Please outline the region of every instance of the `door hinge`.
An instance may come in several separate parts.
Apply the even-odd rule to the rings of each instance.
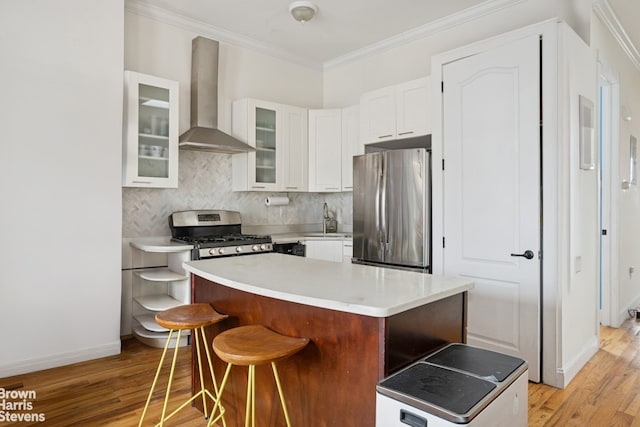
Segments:
[[[441,81],[441,91],[443,94],[444,90],[444,83],[445,82]]]
[[[445,238],[443,235],[442,242],[442,247],[445,248]]]
[[[602,229],[601,234],[604,236],[608,235],[607,234],[607,229]]]
[[[445,168],[445,159],[442,159],[442,169],[444,172]]]

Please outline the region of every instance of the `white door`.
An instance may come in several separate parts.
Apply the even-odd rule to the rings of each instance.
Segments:
[[[469,294],[468,325],[467,333],[468,343],[523,358],[529,363],[529,380],[540,381],[540,267],[539,252],[541,247],[540,108],[540,42],[536,35],[443,66],[443,156],[446,164],[443,172],[444,198],[444,273],[474,279],[475,287]]]

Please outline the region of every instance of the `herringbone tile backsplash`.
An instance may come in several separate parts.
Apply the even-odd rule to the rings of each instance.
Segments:
[[[316,224],[321,228],[323,204],[326,200],[330,210],[336,213],[339,225],[352,225],[352,193],[279,193],[257,192],[232,192],[231,171],[232,155],[182,150],[180,154],[179,165],[179,188],[172,189],[123,188],[123,238],[138,237],[167,236],[171,233],[168,226],[168,216],[174,211],[194,209],[222,209],[240,211],[243,225],[283,225]],[[288,195],[290,202],[288,206],[274,207],[265,207],[265,197],[276,195]]]

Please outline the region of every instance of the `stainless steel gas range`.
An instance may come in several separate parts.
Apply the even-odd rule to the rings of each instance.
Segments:
[[[219,257],[260,253],[273,251],[272,241],[270,236],[242,234],[241,229],[241,217],[239,212],[224,210],[191,210],[172,213],[169,217],[169,224],[173,241],[189,244],[194,246],[191,259],[195,260]]]

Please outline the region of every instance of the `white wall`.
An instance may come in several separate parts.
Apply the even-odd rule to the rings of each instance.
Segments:
[[[333,66],[325,70],[323,102],[325,108],[331,108],[347,106],[358,102],[361,93],[431,74],[431,56],[443,52],[551,18],[558,17],[566,21],[584,38],[588,40],[591,4],[590,0],[524,0],[504,9],[472,20],[454,21],[450,24],[443,23],[435,32],[425,29],[424,37],[403,45],[386,50],[374,55]]]
[[[227,132],[231,131],[231,105],[234,100],[245,97],[250,97],[288,104],[312,108],[322,106],[322,75],[320,71],[310,69],[251,50],[220,41],[219,64],[219,128]],[[193,38],[202,35],[189,30],[162,23],[127,11],[125,15],[125,68],[178,81],[180,86],[180,134],[189,128],[191,65],[191,43]],[[212,39],[216,37],[203,35]]]
[[[612,266],[617,272],[618,297],[617,302],[619,311],[611,314],[614,324],[619,324],[628,317],[627,309],[637,307],[640,303],[640,275],[628,273],[631,267],[639,268],[640,264],[640,228],[637,223],[640,216],[640,190],[638,185],[631,185],[628,190],[623,190],[621,185],[622,179],[629,180],[629,140],[631,134],[640,140],[640,84],[640,72],[631,62],[602,22],[594,15],[592,26],[592,45],[601,61],[618,74],[620,91],[620,105],[629,111],[633,117],[631,121],[619,120],[620,134],[618,149],[619,156],[618,161],[619,176],[618,182],[613,183],[618,198],[618,230],[612,230],[618,240],[618,264]]]
[[[559,297],[557,310],[558,358],[555,375],[558,381],[551,382],[551,367],[547,366],[545,381],[564,388],[590,358],[597,352],[599,345],[598,301],[599,297],[599,243],[598,174],[597,167],[591,170],[580,169],[580,142],[579,95],[584,96],[593,103],[593,121],[597,120],[598,99],[596,62],[594,52],[567,27],[563,25],[559,32],[558,94],[559,98],[558,149],[559,156],[558,197],[559,224],[558,239],[562,249],[558,253],[558,264],[557,284]],[[593,146],[594,164],[598,164],[597,139]]]
[[[2,127],[0,166],[0,194],[3,200],[0,212],[0,324],[4,325],[0,355],[0,377],[61,365],[77,361],[119,353],[121,194],[120,185],[122,125],[123,1],[81,0],[10,0],[0,2],[0,49],[3,58],[0,74],[4,83],[0,104]]]

